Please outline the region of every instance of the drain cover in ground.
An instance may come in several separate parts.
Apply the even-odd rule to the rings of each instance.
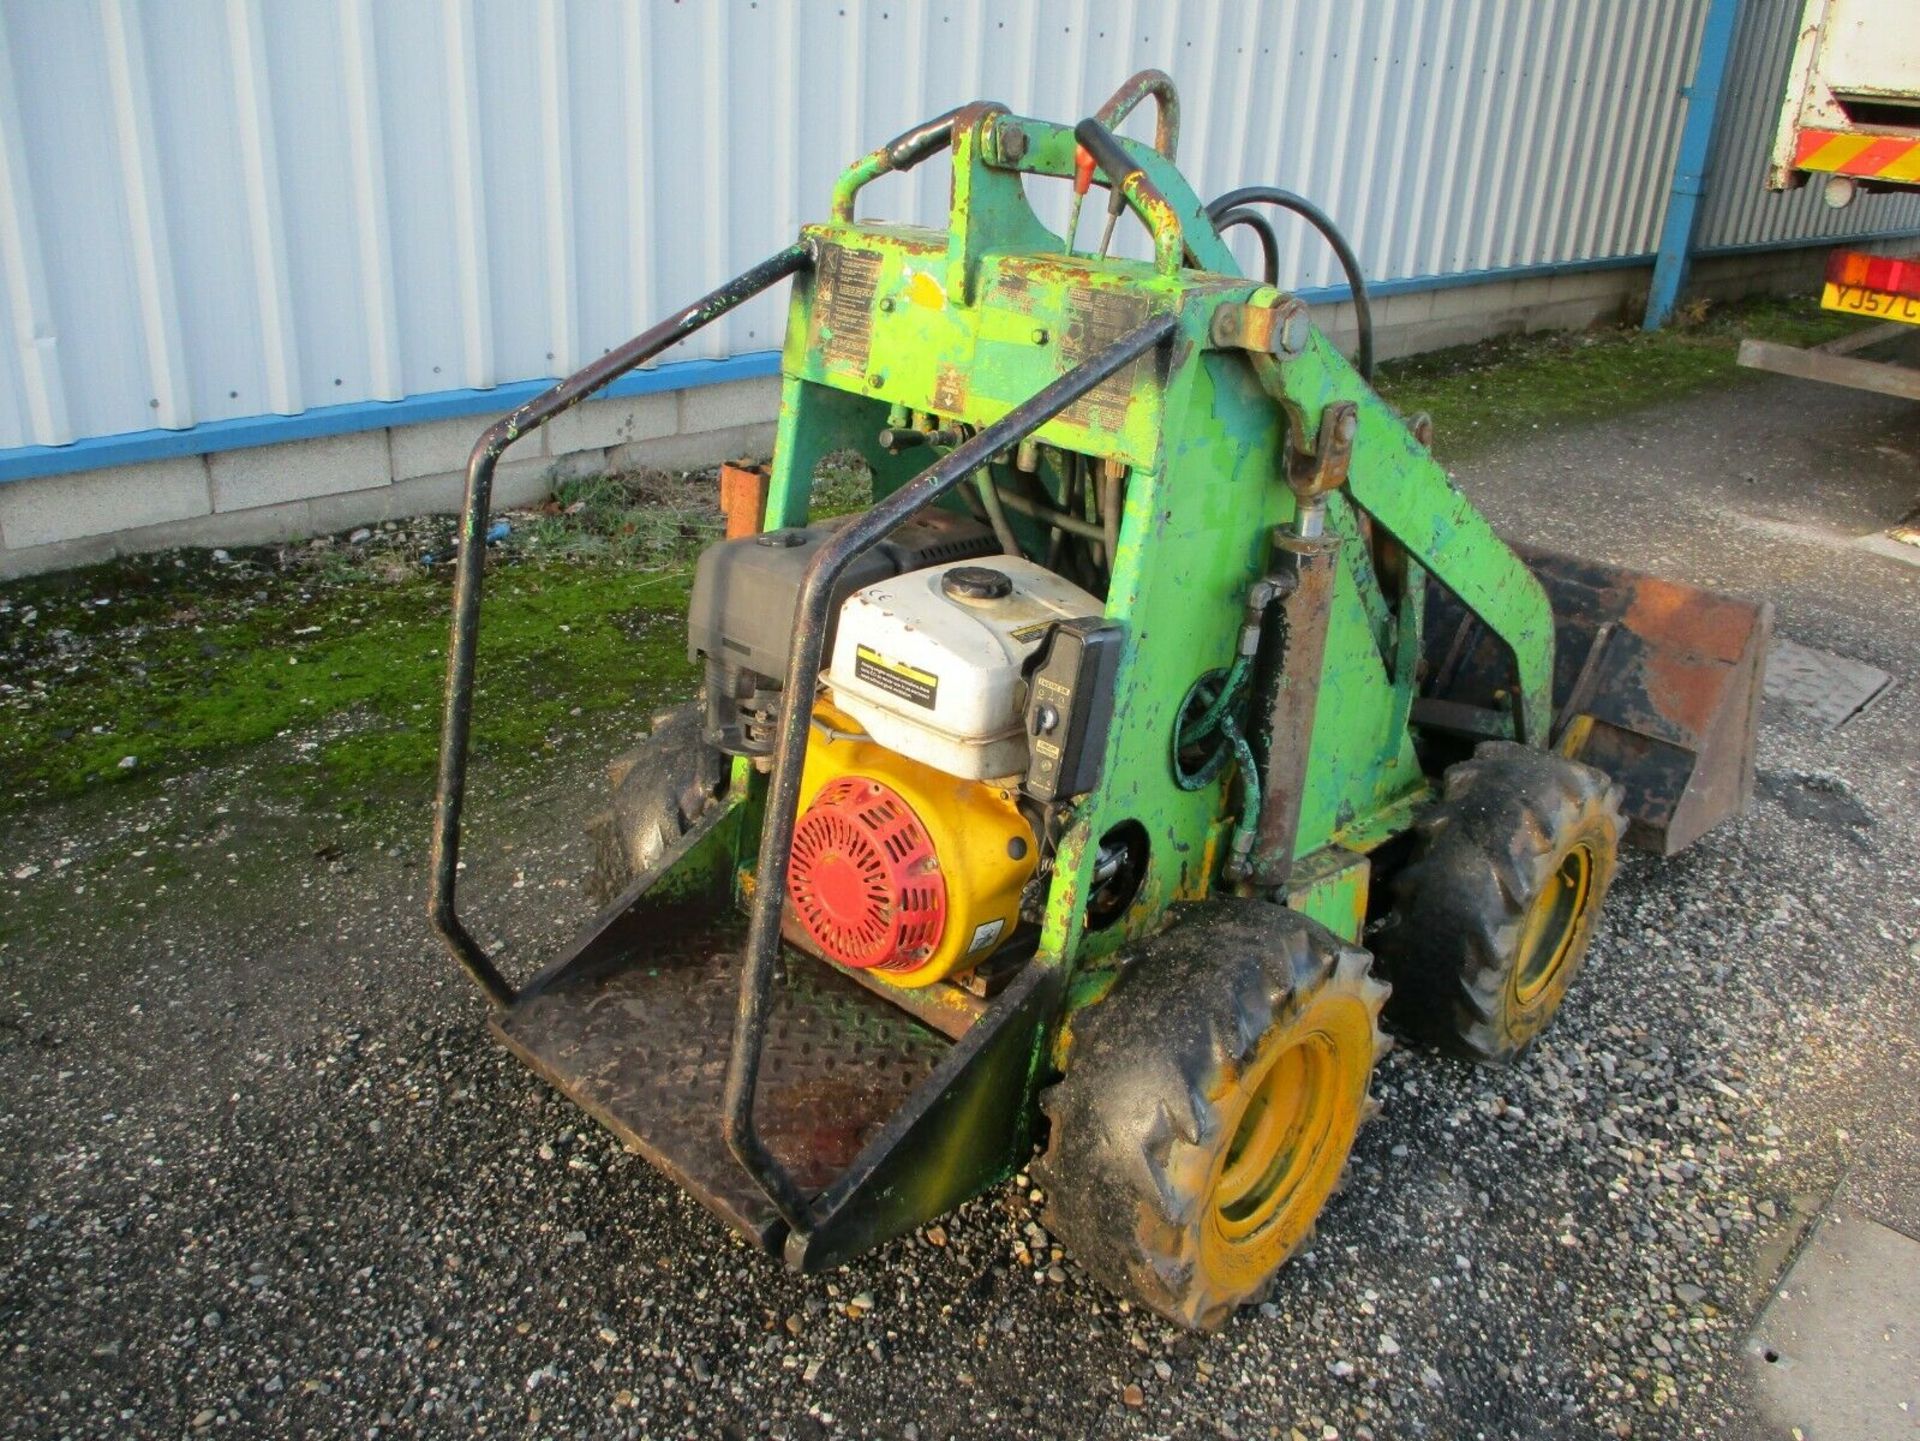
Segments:
[[[1783,1435],[1803,1436],[1809,1441],[1909,1441],[1920,1432],[1920,1243],[1852,1212],[1842,1211],[1828,1215],[1779,1285],[1748,1344],[1749,1360],[1765,1407]]]
[[[1870,665],[1826,651],[1804,646],[1784,638],[1775,638],[1769,655],[1764,684],[1766,698],[1784,701],[1811,713],[1829,729],[1839,728],[1891,684],[1890,675]]]

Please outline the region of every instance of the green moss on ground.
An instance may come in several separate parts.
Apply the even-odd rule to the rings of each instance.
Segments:
[[[349,810],[399,793],[422,794],[435,766],[450,601],[447,567],[384,579],[363,575],[325,580],[267,572],[250,556],[220,576],[199,565],[170,576],[167,565],[106,567],[6,588],[0,649],[18,662],[0,740],[0,808],[18,808],[106,783],[143,783],[278,741],[262,759],[274,789]],[[519,556],[490,568],[477,691],[475,754],[491,764],[524,764],[620,713],[637,712],[693,683],[682,645],[687,576],[684,566],[648,571],[557,556]]]

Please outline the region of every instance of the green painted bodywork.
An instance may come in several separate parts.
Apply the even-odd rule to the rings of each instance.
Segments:
[[[766,524],[804,523],[813,468],[826,456],[851,449],[874,469],[876,494],[889,493],[929,463],[924,451],[889,456],[875,438],[900,413],[980,426],[994,421],[1099,348],[1157,313],[1178,316],[1179,336],[1158,368],[1152,358],[1037,432],[1039,443],[1131,467],[1106,612],[1128,634],[1102,783],[1079,803],[1060,850],[1039,953],[1043,964],[1085,967],[1162,924],[1169,906],[1215,890],[1236,796],[1230,774],[1202,792],[1180,790],[1167,757],[1176,708],[1199,675],[1231,664],[1249,586],[1268,571],[1270,530],[1293,520],[1296,500],[1285,482],[1288,421],[1311,443],[1325,406],[1347,400],[1360,412],[1346,489],[1326,497],[1328,528],[1342,543],[1295,855],[1305,857],[1335,843],[1366,849],[1397,833],[1429,790],[1407,726],[1421,639],[1421,584],[1405,585],[1411,606],[1385,595],[1355,509],[1403,544],[1414,562],[1452,589],[1515,651],[1517,730],[1529,740],[1544,739],[1552,661],[1552,618],[1540,587],[1396,416],[1317,330],[1294,358],[1212,346],[1215,309],[1273,299],[1273,291],[1241,276],[1179,172],[1146,145],[1122,142],[1167,201],[1156,263],[1070,254],[1025,201],[1024,176],[1071,176],[1075,142],[1070,128],[984,112],[955,135],[950,223],[944,231],[846,219],[808,228],[819,257],[813,276],[798,281],[785,337],[783,396]],[[1150,833],[1149,872],[1127,916],[1103,932],[1083,931],[1083,911],[1097,839],[1123,820],[1140,821]],[[851,216],[853,195],[883,169],[867,161],[843,177],[837,209]],[[1170,228],[1198,268],[1168,266]],[[1012,517],[1024,540],[1038,540],[1038,522]],[[1059,472],[1043,464],[1042,478],[1058,498]]]
[[[931,462],[923,448],[889,455],[876,438],[891,423],[987,425],[1153,315],[1177,317],[1176,339],[1039,429],[1040,483],[1061,500],[1060,449],[1130,467],[1104,614],[1126,632],[1101,781],[1075,803],[1057,853],[1035,963],[1059,975],[1049,1014],[1023,1022],[1032,1061],[1020,1106],[969,1122],[992,1135],[920,1135],[918,1162],[941,1175],[941,1204],[997,1180],[1032,1129],[1037,1091],[1068,1057],[1071,1011],[1105,995],[1117,950],[1166,924],[1172,907],[1219,891],[1239,794],[1231,765],[1207,788],[1182,790],[1173,773],[1170,742],[1181,702],[1198,678],[1233,663],[1250,587],[1270,572],[1272,531],[1295,521],[1287,446],[1311,449],[1327,406],[1351,402],[1358,416],[1346,486],[1325,496],[1326,527],[1341,543],[1289,888],[1280,898],[1357,941],[1366,915],[1369,851],[1404,831],[1432,792],[1410,732],[1427,573],[1454,591],[1514,655],[1513,730],[1535,744],[1546,739],[1554,633],[1545,594],[1392,411],[1317,330],[1289,355],[1214,345],[1214,315],[1222,306],[1273,306],[1284,297],[1241,276],[1179,172],[1147,146],[1122,142],[1165,201],[1164,207],[1127,185],[1128,204],[1156,236],[1153,263],[1075,254],[1033,214],[1022,187],[1073,174],[1072,130],[979,107],[954,129],[950,223],[944,231],[853,220],[855,197],[889,167],[871,156],[841,178],[834,221],[807,229],[817,263],[796,281],[784,342],[782,400],[766,519],[769,529],[805,523],[816,466],[851,450],[873,469],[875,497],[893,492]],[[1149,863],[1131,907],[1105,930],[1085,926],[1099,838],[1128,820],[1147,830]],[[735,846],[744,883],[766,778],[742,761],[734,773],[745,826]],[[873,1203],[889,1213],[858,1229],[873,1238],[929,1218],[904,1179]],[[1404,579],[1383,586],[1362,514],[1406,549]],[[1010,516],[1023,545],[1044,555],[1042,523]],[[1014,486],[1010,456],[992,471]]]
[[[1371,862],[1364,852],[1333,844],[1301,860],[1290,877],[1285,903],[1347,939],[1357,940],[1365,921],[1371,877]]]

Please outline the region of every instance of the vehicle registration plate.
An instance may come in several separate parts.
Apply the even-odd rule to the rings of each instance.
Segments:
[[[1920,326],[1920,298],[1869,289],[1865,287],[1827,283],[1823,289],[1822,308],[1872,316]]]

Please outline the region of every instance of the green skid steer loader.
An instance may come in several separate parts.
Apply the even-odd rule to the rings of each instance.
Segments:
[[[1368,1085],[1391,1032],[1488,1063],[1512,1062],[1541,1031],[1577,972],[1624,841],[1670,854],[1749,798],[1767,608],[1502,541],[1431,457],[1427,419],[1400,417],[1372,391],[1364,288],[1338,231],[1297,195],[1257,186],[1202,204],[1175,169],[1179,103],[1165,75],[1145,71],[1074,127],[971,103],[905,133],[840,176],[826,223],[486,430],[472,454],[463,516],[434,839],[432,923],[494,1006],[494,1030],[527,1064],[759,1247],[816,1271],[921,1225],[1031,1163],[1047,1189],[1049,1229],[1104,1283],[1178,1323],[1211,1328],[1260,1292],[1309,1232],[1373,1106]],[[455,895],[492,474],[511,443],[754,295],[791,277],[780,418],[764,507],[699,558],[687,631],[702,690],[621,760],[599,835],[619,892],[541,972],[514,987],[462,923]],[[1349,365],[1273,273],[1268,206],[1303,214],[1336,246],[1361,304],[1361,356]],[[944,230],[856,219],[865,186],[945,153],[952,173]],[[872,473],[869,507],[831,520],[808,513],[815,469],[852,456]],[[1070,186],[1074,222],[1064,237],[1041,224],[1026,187]],[[1265,277],[1243,277],[1221,232],[1251,225],[1270,257]],[[1107,238],[1127,211],[1147,230],[1152,260],[1111,257]],[[1075,242],[1082,196],[1105,191],[1107,236],[1090,252]],[[1117,136],[1121,119],[1150,97],[1159,115],[1153,145]]]

